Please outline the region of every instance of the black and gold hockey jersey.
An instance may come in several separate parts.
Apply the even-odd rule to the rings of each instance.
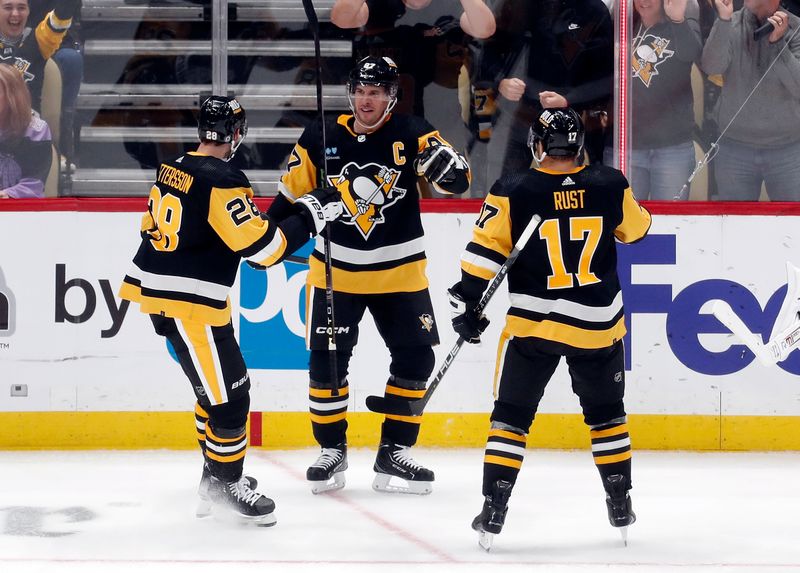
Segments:
[[[343,217],[328,227],[330,234],[334,287],[336,291],[363,294],[398,292],[414,292],[427,288],[426,265],[416,174],[414,164],[418,154],[432,145],[449,145],[427,121],[418,117],[392,114],[380,128],[368,134],[357,134],[353,129],[353,115],[343,115],[326,121],[327,184],[336,186],[342,194],[345,211]],[[314,188],[326,184],[318,182],[318,170],[325,165],[321,147],[321,123],[317,121],[306,129],[291,153],[279,186],[281,193],[291,202]],[[323,240],[318,237],[316,247],[311,257],[308,284],[321,288],[325,287]],[[463,193],[469,186],[470,174],[467,168],[451,185],[434,188],[443,193]]]
[[[235,280],[241,257],[265,266],[274,265],[302,245],[310,236],[308,225],[299,213],[278,223],[262,217],[252,199],[253,193],[245,173],[220,159],[196,153],[188,153],[176,159],[161,164],[149,196],[148,211],[142,217],[141,231],[143,239],[120,289],[120,297],[139,303],[142,312],[221,326],[230,322],[230,304],[228,293]]]
[[[33,109],[39,111],[41,107],[41,98],[45,63],[58,49],[64,36],[71,25],[72,19],[60,20],[52,10],[44,18],[35,29],[26,28],[20,41],[16,44],[6,43],[0,38],[0,63],[14,66],[22,75],[31,93]]]
[[[497,181],[486,198],[474,228],[473,237],[461,258],[462,286],[465,298],[476,301],[509,254],[514,244],[534,214],[540,214],[541,223],[509,271],[508,282],[510,301],[504,332],[505,337],[534,337],[581,349],[594,349],[607,347],[624,337],[625,329],[622,295],[616,270],[617,260],[615,238],[625,243],[637,242],[647,234],[651,221],[650,213],[638,204],[623,173],[598,164],[563,172],[534,169],[506,176]]]

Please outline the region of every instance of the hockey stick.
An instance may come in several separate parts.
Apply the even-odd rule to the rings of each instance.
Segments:
[[[746,345],[756,356],[763,365],[770,366],[787,359],[789,354],[800,346],[800,317],[798,313],[798,304],[800,300],[798,293],[800,271],[787,261],[787,277],[788,281],[786,297],[775,322],[775,329],[770,340],[767,344],[763,344],[758,335],[753,334],[728,303],[720,300],[713,301],[712,314]]]
[[[330,380],[333,382],[332,391],[333,396],[339,396],[339,388],[336,337],[336,330],[334,316],[334,309],[330,228],[330,223],[323,231],[324,258],[326,287],[326,306]],[[312,0],[301,0],[313,35],[316,67],[316,88],[317,108],[321,125],[321,139],[323,164],[320,168],[319,184],[327,185],[327,145],[322,86],[322,73],[319,24]]]
[[[379,413],[406,416],[416,416],[421,415],[425,407],[459,352],[466,340],[460,336],[450,351],[422,397],[416,400],[406,400],[394,397],[368,396],[365,401],[369,410]],[[511,267],[514,263],[541,221],[541,217],[536,213],[531,219],[512,249],[510,254],[497,273],[482,297],[475,309],[476,316],[480,316]]]

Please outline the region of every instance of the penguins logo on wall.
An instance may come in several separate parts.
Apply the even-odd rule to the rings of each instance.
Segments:
[[[633,77],[638,78],[643,82],[645,86],[649,87],[653,77],[659,74],[657,67],[674,55],[674,50],[667,49],[671,41],[667,39],[648,34],[643,39],[635,50],[632,64],[633,68]]]
[[[337,187],[342,195],[344,204],[348,212],[340,221],[355,226],[366,240],[374,228],[385,221],[384,211],[406,195],[406,190],[396,186],[400,176],[400,171],[384,166],[372,163],[361,166],[353,162],[346,164],[338,175],[332,175],[328,177],[329,183]]]

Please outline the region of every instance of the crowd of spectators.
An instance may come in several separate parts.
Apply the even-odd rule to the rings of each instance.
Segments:
[[[364,56],[390,56],[400,69],[400,90],[395,111],[430,118],[476,164],[473,197],[486,193],[480,181],[532,164],[527,142],[529,124],[543,108],[573,107],[586,124],[585,162],[612,163],[614,128],[614,0],[334,0],[323,37],[352,41],[352,58],[324,67],[325,85],[343,85],[346,71]],[[755,201],[765,196],[774,201],[799,200],[800,142],[800,23],[792,0],[736,0],[634,0],[630,50],[631,119],[630,179],[637,198],[647,200],[688,200],[688,182],[702,154],[708,152],[708,191],[699,198]],[[27,83],[34,112],[41,110],[44,61],[52,57],[62,73],[61,138],[54,142],[62,157],[73,158],[73,120],[84,67],[79,24],[81,0],[0,0],[0,63],[14,66]],[[187,53],[165,67],[148,56],[133,55],[115,87],[122,92],[128,83],[159,83],[210,84],[211,57]],[[229,83],[248,84],[262,67],[275,75],[294,73],[295,84],[315,84],[317,71],[312,58],[240,57],[230,58]],[[308,30],[284,28],[274,22],[258,22],[233,27],[230,38],[265,41],[308,37]],[[289,152],[285,145],[253,142],[239,159],[248,169],[281,169]],[[132,157],[145,169],[162,160],[158,142],[122,142]],[[170,29],[174,39],[203,37],[194,24],[170,25],[144,20],[136,32]],[[271,123],[277,127],[306,127],[315,113],[289,108]],[[191,113],[160,114],[166,125],[192,122]],[[14,137],[3,117],[3,154]],[[190,0],[161,1],[157,4],[190,4]],[[130,5],[149,5],[146,0],[125,0]],[[133,111],[125,110],[120,116],[125,122]],[[480,176],[497,165],[491,177]]]

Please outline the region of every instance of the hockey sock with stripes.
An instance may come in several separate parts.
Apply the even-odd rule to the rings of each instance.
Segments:
[[[629,485],[631,481],[631,464],[632,452],[626,417],[621,417],[602,424],[590,426],[591,446],[594,460],[604,484],[608,476],[618,474],[625,476]]]
[[[422,415],[416,416],[404,416],[387,414],[382,426],[381,441],[385,440],[405,446],[413,446],[416,442],[419,434]],[[384,396],[410,400],[421,399],[425,392],[426,380],[411,380],[392,375],[386,383]]]
[[[346,432],[348,425],[346,420],[349,396],[349,384],[345,378],[338,389],[338,395],[334,395],[330,387],[324,388],[312,381],[309,390],[309,410],[313,434],[317,442],[323,447],[333,447],[346,442]]]
[[[246,427],[242,426],[238,428],[230,429],[213,427],[210,421],[206,426],[206,457],[209,470],[214,477],[226,482],[238,480],[242,475],[244,460],[247,448],[247,440]]]
[[[521,429],[494,421],[489,432],[485,451],[482,493],[489,496],[492,492],[492,485],[499,480],[509,481],[513,486],[515,482],[523,462],[526,444],[526,435]]]
[[[206,447],[206,426],[209,416],[205,409],[201,406],[199,402],[196,402],[194,415],[195,415],[196,436],[198,441],[199,446],[205,457]]]

